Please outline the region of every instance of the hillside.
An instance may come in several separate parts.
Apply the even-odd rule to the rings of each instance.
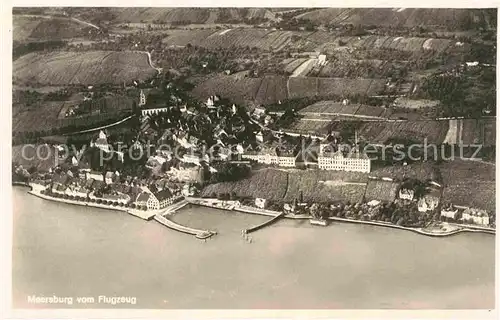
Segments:
[[[401,8],[330,8],[326,9],[320,9],[302,14],[295,17],[305,19],[321,24],[356,24],[380,26],[401,26],[408,27],[425,26],[442,27],[448,30],[465,30],[479,27],[490,28],[494,28],[496,24],[496,10],[489,10],[483,9],[477,10],[455,9]]]
[[[142,22],[151,22],[169,24],[198,24],[221,23],[226,23],[243,22],[248,19],[264,19],[269,20],[275,17],[274,13],[264,8],[147,8],[136,7],[132,8],[112,8],[110,9],[115,18],[112,22],[117,23],[129,22],[133,23]]]
[[[89,26],[67,18],[21,15],[13,15],[13,41],[32,41],[69,39],[86,35],[88,32]]]
[[[246,101],[251,101],[260,104],[271,104],[276,103],[280,100],[308,97],[328,97],[332,95],[346,96],[353,95],[376,95],[384,90],[384,80],[376,79],[323,78],[305,77],[288,78],[281,76],[267,76],[259,78],[245,78],[239,79],[235,76],[217,76],[204,81],[200,83],[194,88],[193,93],[196,97],[203,99],[211,95],[216,94],[226,97],[238,103]]]
[[[135,79],[144,80],[156,74],[156,70],[149,66],[147,55],[143,53],[132,52],[91,51],[89,52],[54,52],[43,54],[30,53],[14,61],[13,66],[13,81],[24,84],[33,83],[37,83],[47,85],[63,85],[80,84],[89,85],[107,83],[119,84],[125,82],[129,83]]]

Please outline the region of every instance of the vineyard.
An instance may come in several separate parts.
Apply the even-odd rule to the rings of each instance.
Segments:
[[[428,143],[439,144],[443,142],[448,130],[448,121],[410,121],[388,122],[365,122],[357,133],[370,143],[383,144],[392,139],[402,139],[416,141],[423,143],[426,138]]]
[[[280,100],[310,97],[326,97],[333,96],[348,97],[356,95],[372,95],[383,92],[385,85],[384,80],[378,79],[361,79],[327,78],[295,77],[289,78],[278,76],[268,76],[260,78],[242,78],[234,76],[219,76],[213,77],[201,82],[194,88],[193,93],[195,96],[203,99],[211,95],[216,94],[232,99],[239,103],[246,101],[252,101],[259,104],[272,104],[276,103]]]
[[[366,187],[365,198],[366,201],[376,200],[386,202],[393,202],[396,198],[399,188],[399,183],[387,181],[377,180],[369,180]]]
[[[28,41],[51,40],[71,39],[77,37],[87,36],[89,27],[81,24],[73,20],[65,18],[47,18],[31,16],[13,15],[13,41]]]
[[[399,165],[388,166],[381,168],[375,170],[370,173],[370,176],[378,177],[382,178],[387,177],[401,181],[405,179],[416,179],[422,181],[426,181],[430,179],[434,181],[440,181],[439,173],[438,169],[434,165],[429,162],[422,162],[420,163],[415,163],[409,164],[405,166]]]
[[[48,172],[52,168],[58,163],[56,147],[48,145],[39,145],[18,145],[12,146],[12,162],[22,165],[25,169],[29,169],[33,166],[37,168],[38,171]]]
[[[18,106],[14,106],[13,111],[12,130],[13,132],[38,131],[50,130],[57,127],[57,119],[60,111],[63,107],[65,103],[57,102],[43,102],[27,108]]]
[[[178,25],[193,24],[233,23],[241,23],[253,19],[259,19],[263,20],[274,19],[274,14],[267,9],[253,8],[140,8],[110,8],[113,17],[112,22],[116,23],[125,22],[141,22]]]
[[[289,173],[288,189],[284,201],[289,202],[299,198],[300,192],[302,192],[304,201],[313,202],[324,202],[343,201],[358,202],[362,200],[365,189],[365,185],[361,183],[366,181],[366,174],[359,173],[341,172],[314,170],[307,170],[305,171],[297,171]],[[348,182],[362,182],[359,184],[348,184]]]
[[[333,101],[321,101],[304,108],[299,113],[305,116],[309,116],[311,114],[316,114],[322,117],[326,117],[334,115],[350,115],[376,117],[382,117],[385,113],[385,109],[381,107],[356,104],[343,105],[342,103]]]
[[[390,49],[400,51],[417,52],[423,49],[435,52],[440,52],[445,50],[454,45],[454,41],[446,39],[420,38],[416,37],[395,37],[371,35],[372,36],[352,37],[337,37],[328,42],[319,45],[317,49],[327,53],[334,54],[338,49],[343,47],[358,48],[362,48],[367,50],[380,49]]]
[[[475,25],[485,27],[493,25],[491,17],[497,16],[493,10],[442,9],[412,8],[379,8],[375,9],[365,8],[330,8],[314,10],[295,17],[308,20],[322,24],[344,24],[398,27],[416,27],[420,26],[439,27],[443,27],[448,30],[461,30],[471,28]]]
[[[462,143],[465,145],[479,144],[491,146],[491,145],[495,145],[496,133],[496,128],[495,119],[462,119],[463,126],[461,132],[462,132],[461,139]]]
[[[93,51],[91,52],[54,52],[43,54],[37,54],[33,53],[25,55],[14,61],[13,67],[14,81],[23,84],[68,85],[91,85],[109,83],[118,84],[129,83],[135,80],[144,80],[156,75],[156,70],[149,66],[147,55],[143,53],[132,52]]]
[[[443,194],[443,201],[450,202],[454,204],[468,206],[487,210],[491,212],[495,212],[495,166],[491,164],[486,164],[470,161],[457,160],[444,163],[440,168],[445,187]]]
[[[293,42],[292,39],[298,33],[290,31],[269,31],[265,29],[241,28],[236,29],[213,30],[170,30],[167,37],[161,41],[170,46],[184,46],[188,44],[195,46],[203,47],[211,49],[224,48],[235,48],[239,47],[250,48],[257,48],[266,51],[278,51],[282,49]],[[307,35],[307,33],[300,33],[301,37]]]
[[[266,169],[261,171],[255,172],[249,178],[234,182],[224,182],[212,184],[205,187],[202,192],[202,197],[210,197],[214,195],[234,192],[241,197],[250,197],[254,198],[259,197],[274,200],[282,200],[287,188],[288,173],[282,171],[270,169]]]

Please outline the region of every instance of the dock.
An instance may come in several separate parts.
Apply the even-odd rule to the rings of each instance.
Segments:
[[[202,230],[196,229],[178,224],[160,214],[158,214],[153,217],[157,221],[161,224],[171,229],[184,233],[188,234],[193,235],[198,239],[206,239],[211,237],[212,236],[218,234],[214,231]]]
[[[285,214],[284,212],[275,216],[269,220],[265,222],[250,228],[242,230],[244,234],[248,234],[258,230],[264,227],[272,224],[285,216]]]

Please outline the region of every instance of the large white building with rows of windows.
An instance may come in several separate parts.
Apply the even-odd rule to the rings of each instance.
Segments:
[[[348,153],[349,154],[345,155],[339,150],[334,152],[328,150],[328,148],[322,145],[320,149],[320,153],[318,155],[318,168],[325,170],[350,171],[355,172],[365,172],[367,173],[371,171],[371,162],[367,155],[363,154],[356,150]]]

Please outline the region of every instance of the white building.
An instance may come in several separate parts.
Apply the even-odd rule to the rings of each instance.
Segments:
[[[325,65],[327,61],[326,59],[326,55],[324,54],[320,54],[318,57],[318,63],[320,66]]]
[[[280,155],[278,158],[278,165],[281,167],[295,167],[296,165],[296,157],[292,154],[288,154],[286,155]]]
[[[96,147],[106,152],[111,152],[111,149],[107,141],[107,137],[105,133],[101,130],[100,130],[98,138],[94,141],[92,140],[90,144],[91,147]]]
[[[486,211],[475,209],[469,208],[464,210],[462,214],[462,219],[464,223],[472,223],[485,226],[488,226],[490,222],[489,217]]]
[[[319,152],[318,158],[318,168],[325,170],[350,171],[357,172],[364,172],[368,173],[371,169],[371,162],[369,158],[364,154],[358,152],[354,152],[344,156],[341,151],[331,152],[325,151],[324,149]]]
[[[146,103],[146,97],[143,91],[143,90],[140,91],[139,100],[139,104],[137,104],[141,107],[145,105]]]
[[[405,200],[413,200],[414,196],[414,190],[409,189],[405,188],[401,188],[399,191],[399,198]]]
[[[169,108],[167,107],[161,107],[157,108],[151,108],[143,109],[141,110],[141,114],[142,116],[153,115],[159,114],[159,113],[168,111]]]
[[[260,198],[256,198],[255,201],[255,206],[259,208],[264,209],[266,205],[266,199]]]
[[[441,211],[441,217],[443,217],[455,219],[456,214],[458,213],[458,209],[454,209],[452,206],[451,208],[443,209]]]
[[[275,148],[263,148],[259,151],[246,151],[245,153],[241,154],[241,158],[244,159],[253,160],[258,162],[259,163],[270,165],[278,165],[279,163],[279,158],[276,152]]]
[[[146,206],[148,210],[157,210],[162,209],[171,204],[177,199],[181,197],[180,193],[173,194],[168,188],[162,190],[155,193],[147,192],[143,192],[138,195],[135,202],[137,206]]]

